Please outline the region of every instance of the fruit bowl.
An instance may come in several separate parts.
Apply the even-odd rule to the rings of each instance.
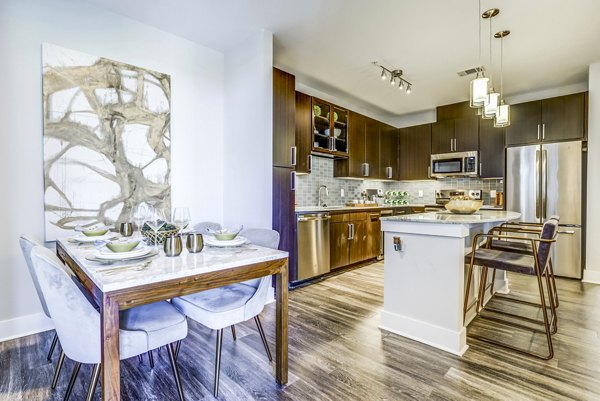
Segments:
[[[461,199],[452,199],[447,203],[445,204],[445,208],[452,213],[457,214],[472,214],[476,212],[481,208],[483,204],[483,200]]]
[[[160,244],[164,242],[165,238],[172,235],[176,234],[180,231],[179,228],[174,225],[167,223],[160,228],[158,232],[154,232],[147,223],[144,223],[141,231],[142,235],[148,239],[148,244]]]

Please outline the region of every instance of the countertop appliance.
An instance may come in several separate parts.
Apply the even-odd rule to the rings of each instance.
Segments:
[[[522,221],[543,223],[552,215],[558,215],[560,219],[559,235],[552,251],[552,258],[555,275],[580,279],[582,275],[582,212],[583,186],[582,141],[542,144],[507,148],[507,170],[505,195],[507,210],[520,212]]]
[[[296,283],[302,281],[330,272],[330,215],[327,213],[316,213],[312,214],[297,214],[297,262],[298,270]]]
[[[459,176],[468,177],[477,177],[479,173],[478,151],[471,151],[469,152],[457,152],[431,155],[430,175],[434,178],[439,178]]]

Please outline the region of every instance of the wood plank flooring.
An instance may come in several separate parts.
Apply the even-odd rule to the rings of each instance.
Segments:
[[[383,263],[375,263],[290,292],[289,309],[289,334],[290,379],[288,386],[280,387],[275,384],[272,365],[268,361],[253,321],[236,326],[238,339],[234,342],[229,331],[225,331],[219,400],[519,400],[600,400],[600,287],[558,278],[560,300],[558,333],[554,337],[556,357],[547,363],[469,339],[470,350],[461,358],[378,329],[379,317],[383,299]],[[62,400],[73,363],[66,362],[56,391],[49,388],[55,364],[45,360],[54,332],[40,334],[0,343],[0,401]],[[179,367],[187,400],[213,400],[212,389],[214,367],[215,333],[190,321],[190,332],[181,349]],[[177,400],[177,394],[166,351],[155,352],[155,369],[150,369],[147,356],[141,365],[136,357],[122,362],[122,395],[124,400]],[[468,330],[495,335],[533,347],[543,346],[543,337],[501,329],[479,319],[472,323]],[[513,274],[510,278],[512,291],[527,296],[535,295],[535,282]],[[270,346],[274,351],[275,307],[269,304],[261,315]],[[91,372],[90,366],[83,366],[71,400],[83,400]]]

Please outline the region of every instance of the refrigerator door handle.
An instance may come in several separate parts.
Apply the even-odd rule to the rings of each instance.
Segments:
[[[542,155],[542,180],[543,178],[542,185],[542,215],[543,219],[547,219],[547,198],[548,176],[548,170],[547,165],[548,159],[547,154],[547,150],[543,150]]]
[[[540,207],[541,209],[540,200],[540,179],[539,175],[540,169],[540,150],[536,150],[535,163],[535,209],[536,219],[540,219]]]

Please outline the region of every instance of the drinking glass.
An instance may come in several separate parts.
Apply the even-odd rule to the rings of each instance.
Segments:
[[[157,247],[157,233],[166,223],[164,211],[160,208],[150,206],[145,223],[150,227],[155,234],[155,238],[154,243],[156,249]]]
[[[174,210],[172,223],[182,232],[189,224],[191,222],[189,209],[186,207],[178,207]]]
[[[131,217],[132,220],[136,225],[139,231],[140,236],[142,236],[142,230],[144,221],[145,222],[148,215],[148,209],[146,204],[142,202],[134,207],[132,210]]]

